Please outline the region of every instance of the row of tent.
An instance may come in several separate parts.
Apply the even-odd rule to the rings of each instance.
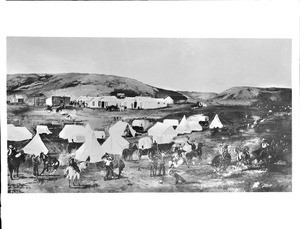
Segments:
[[[75,153],[75,157],[77,160],[84,161],[89,155],[92,163],[98,162],[105,153],[121,155],[124,149],[129,148],[129,142],[122,137],[128,133],[135,137],[135,132],[129,124],[125,122],[119,121],[109,129],[109,136],[101,146],[97,139],[105,139],[105,135],[104,131],[94,131],[88,123],[86,126],[74,125],[66,125],[59,134],[60,138],[66,139],[70,142],[84,143]],[[148,130],[148,136],[138,139],[138,147],[141,149],[151,148],[153,142],[160,144],[164,144],[172,142],[174,138],[179,134],[185,133],[189,133],[193,131],[201,131],[202,128],[197,121],[189,119],[188,121],[184,115],[181,121],[177,126],[176,129],[173,128],[174,122],[170,125],[171,121],[162,122],[158,122]],[[38,155],[42,152],[47,155],[48,151],[39,134],[52,134],[46,126],[37,126],[36,135],[32,138],[32,133],[25,127],[16,127],[10,123],[8,126],[8,141],[20,141],[32,139],[23,149],[26,154],[34,155]],[[213,128],[222,128],[223,126],[217,115],[211,123],[213,124]]]

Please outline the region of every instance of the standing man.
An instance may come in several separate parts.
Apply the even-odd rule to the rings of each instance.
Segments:
[[[33,170],[33,175],[37,177],[39,174],[38,170],[39,162],[39,156],[32,155]]]

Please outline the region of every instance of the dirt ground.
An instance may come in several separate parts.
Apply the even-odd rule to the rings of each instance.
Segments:
[[[180,118],[184,114],[188,116],[194,114],[203,113],[212,118],[214,114],[219,113],[221,120],[230,131],[213,137],[209,130],[187,134],[193,142],[204,142],[202,160],[196,161],[194,165],[178,167],[179,173],[188,183],[174,185],[175,179],[169,175],[152,177],[149,176],[149,167],[147,157],[143,157],[140,161],[126,161],[124,171],[121,179],[104,181],[105,171],[101,171],[95,164],[90,164],[82,174],[80,182],[80,186],[68,187],[68,182],[63,176],[65,166],[61,166],[55,175],[46,175],[35,178],[32,174],[32,166],[27,162],[21,165],[19,178],[12,180],[8,177],[8,191],[14,193],[43,193],[48,192],[52,193],[73,192],[188,192],[251,192],[260,191],[287,192],[292,191],[291,140],[291,112],[279,110],[275,111],[270,114],[269,109],[259,109],[255,107],[221,106],[214,106],[205,108],[193,109],[188,104],[184,104],[158,110],[145,110],[118,112],[110,112],[101,110],[81,109],[76,112],[77,119],[85,123],[89,122],[94,128],[107,130],[115,122],[114,117],[121,117],[128,120],[144,117],[160,120],[165,117],[172,118]],[[250,152],[258,148],[263,137],[269,140],[279,141],[283,139],[286,143],[284,148],[280,148],[281,160],[273,165],[245,167],[236,165],[236,156],[233,149],[238,146],[250,146]],[[18,112],[16,108],[10,109],[8,106],[8,122],[27,126],[31,131],[36,124],[47,124],[54,123],[62,126],[64,117],[60,114],[54,114],[46,112],[41,108],[28,108]],[[210,165],[212,158],[219,153],[219,145],[227,142],[232,158],[232,165],[225,171],[218,171]],[[50,151],[59,158],[60,153],[65,153],[65,145],[50,139],[46,144]],[[252,128],[245,128],[249,122],[251,125],[254,121],[248,117],[259,116],[262,120],[260,124]],[[137,142],[139,137],[126,139],[133,143]],[[166,163],[166,170],[169,168]]]

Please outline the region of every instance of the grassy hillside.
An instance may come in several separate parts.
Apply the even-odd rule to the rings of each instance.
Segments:
[[[145,84],[136,80],[124,77],[110,75],[77,73],[69,73],[67,74],[21,74],[7,75],[7,94],[25,93],[29,96],[35,94],[42,93],[47,96],[58,95],[62,95],[71,96],[72,98],[76,98],[82,95],[96,96],[99,95],[108,95],[115,90],[122,90],[135,91],[138,95],[151,96],[155,96],[159,90],[154,87]]]
[[[248,87],[234,87],[224,91],[210,100],[213,102],[221,104],[240,105],[250,105],[256,103],[274,103],[278,104],[291,105],[292,90],[288,88],[268,88]]]

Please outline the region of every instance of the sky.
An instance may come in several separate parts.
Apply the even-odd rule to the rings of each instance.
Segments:
[[[7,73],[65,73],[74,72],[108,74],[129,77],[150,85],[166,89],[207,92],[220,92],[234,86],[281,87],[291,87],[291,40],[287,39],[223,39],[183,38],[58,38],[26,37],[7,37]]]

